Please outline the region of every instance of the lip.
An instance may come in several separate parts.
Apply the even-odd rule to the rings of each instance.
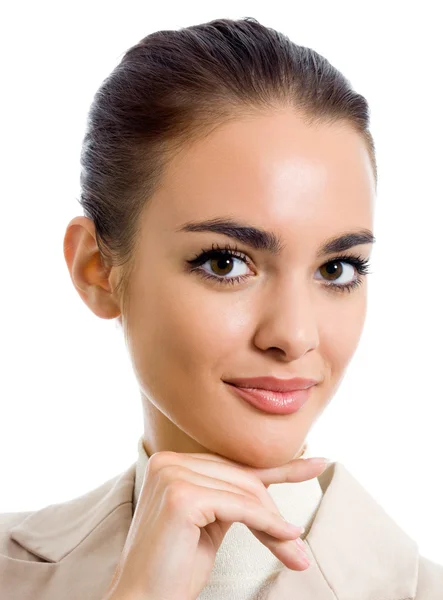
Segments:
[[[265,413],[285,415],[294,413],[300,409],[308,400],[312,386],[293,391],[283,392],[262,389],[241,387],[225,381],[231,391],[251,405]]]
[[[263,377],[249,378],[235,378],[222,381],[240,388],[251,388],[265,390],[272,392],[294,392],[300,390],[305,390],[319,383],[318,380],[310,378],[302,378],[298,377],[290,379],[281,379],[270,376],[261,376]]]

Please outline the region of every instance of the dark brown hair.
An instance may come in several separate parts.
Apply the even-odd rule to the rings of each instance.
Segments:
[[[363,136],[377,184],[377,171],[373,139],[369,131],[369,110],[366,98],[352,90],[349,81],[321,55],[309,48],[295,44],[286,36],[251,17],[238,20],[220,19],[176,30],[165,30],[154,32],[126,51],[121,61],[96,92],[88,114],[88,121],[81,154],[81,195],[79,200],[85,215],[94,221],[98,246],[104,265],[121,267],[117,290],[125,306],[128,285],[136,254],[140,215],[161,180],[162,168],[172,156],[194,141],[207,135],[219,125],[257,111],[293,107],[309,126],[342,122]]]

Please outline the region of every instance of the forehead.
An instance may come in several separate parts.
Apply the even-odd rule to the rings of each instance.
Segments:
[[[327,125],[308,126],[290,109],[272,113],[263,113],[239,119],[219,126],[206,137],[190,145],[170,161],[165,170],[160,188],[153,198],[149,213],[154,213],[165,229],[170,230],[189,220],[226,216],[237,217],[250,224],[277,230],[282,233],[308,228],[313,234],[313,227],[322,239],[343,229],[371,226],[375,189],[375,183],[368,154],[362,137],[344,122]]]

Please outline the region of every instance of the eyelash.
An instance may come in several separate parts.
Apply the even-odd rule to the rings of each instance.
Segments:
[[[219,284],[224,285],[234,285],[250,277],[250,275],[244,275],[232,277],[223,277],[208,274],[205,270],[201,269],[200,266],[209,260],[216,259],[223,256],[234,257],[239,259],[249,266],[249,262],[248,258],[244,253],[240,252],[236,246],[232,247],[228,244],[221,246],[217,244],[213,244],[211,249],[202,249],[201,253],[187,263],[192,266],[191,272],[196,271],[202,278],[214,281]],[[347,291],[350,292],[362,284],[365,276],[370,273],[368,270],[370,266],[369,260],[350,255],[340,255],[323,264],[328,264],[338,262],[346,262],[354,266],[359,275],[352,283],[343,285],[331,283],[327,283],[325,287],[332,288],[332,291],[343,292]]]

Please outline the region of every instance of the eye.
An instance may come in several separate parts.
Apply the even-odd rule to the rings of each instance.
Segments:
[[[247,256],[228,244],[222,247],[213,244],[212,249],[208,250],[203,249],[200,254],[193,259],[187,262],[193,267],[190,271],[195,271],[199,273],[201,277],[212,280],[216,283],[227,284],[234,284],[244,280],[251,276],[247,274],[248,270],[247,267],[249,260]],[[208,265],[208,270],[203,266]]]
[[[210,270],[210,274],[214,274],[219,277],[224,277],[228,275],[233,278],[242,277],[248,273],[247,265],[243,259],[230,254],[220,254],[219,256],[208,259],[204,264],[203,262],[202,267],[207,264]]]
[[[209,250],[203,249],[200,254],[187,263],[192,266],[191,271],[196,271],[202,277],[220,284],[235,284],[245,280],[252,275],[246,274],[249,261],[247,256],[228,244],[224,247],[214,246]],[[369,260],[361,257],[349,255],[341,255],[320,266],[319,271],[326,282],[325,287],[338,292],[351,291],[363,283],[364,277],[368,274]],[[208,263],[208,270],[202,267]],[[357,277],[354,276],[357,271]]]
[[[363,282],[365,277],[370,273],[368,269],[370,268],[369,260],[360,256],[346,255],[342,255],[322,265],[319,270],[326,279],[330,281],[332,277],[332,282],[326,284],[326,288],[332,288],[332,291],[343,292],[350,292],[360,286]],[[349,269],[344,269],[339,265],[345,265]],[[351,277],[356,270],[357,277]],[[347,270],[350,277],[349,282],[346,272]]]
[[[355,270],[355,266],[349,262],[341,260],[335,259],[332,261],[328,262],[321,266],[318,270],[324,279],[336,285],[346,285],[354,280]]]

